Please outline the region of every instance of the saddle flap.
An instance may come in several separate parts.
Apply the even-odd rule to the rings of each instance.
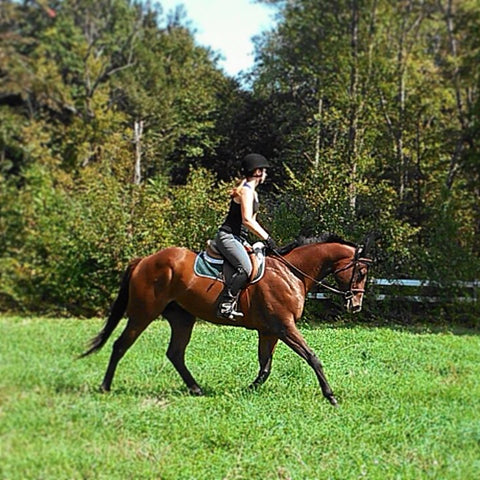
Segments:
[[[264,268],[265,258],[264,250],[265,248],[263,242],[257,242],[252,245],[248,245],[249,249],[247,249],[247,254],[248,252],[252,265],[252,271],[249,279],[249,283],[253,283],[256,278],[258,277],[260,269],[263,265]],[[263,272],[261,274],[263,277]]]

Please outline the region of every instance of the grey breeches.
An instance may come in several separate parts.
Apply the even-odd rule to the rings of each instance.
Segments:
[[[252,271],[252,267],[250,259],[243,245],[239,239],[230,233],[219,231],[215,239],[215,243],[218,249],[221,253],[233,267],[237,271],[240,267],[246,272],[248,277],[249,277]]]

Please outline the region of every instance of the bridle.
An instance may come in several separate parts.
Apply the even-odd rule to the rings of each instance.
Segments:
[[[276,251],[274,250],[275,255],[295,272],[310,280],[318,286],[338,295],[343,296],[346,301],[350,300],[358,293],[364,293],[366,289],[353,288],[353,283],[358,269],[360,265],[369,265],[374,262],[372,259],[361,256],[363,252],[364,247],[361,245],[356,248],[353,259],[346,265],[326,274],[327,277],[330,273],[334,275],[352,268],[352,275],[349,282],[349,286],[347,290],[343,291],[311,276],[307,274],[291,263],[282,256]]]
[[[353,284],[359,265],[369,265],[373,263],[372,259],[366,258],[361,256],[363,248],[363,246],[357,247],[355,252],[354,259],[350,261],[347,265],[336,270],[332,272],[334,276],[339,273],[348,269],[353,268],[352,275],[350,279],[348,290],[344,291],[341,291],[333,287],[331,287],[321,282],[322,286],[335,293],[343,295],[345,298],[345,300],[349,300],[354,297],[355,294],[360,293],[364,293],[366,289],[353,288]]]

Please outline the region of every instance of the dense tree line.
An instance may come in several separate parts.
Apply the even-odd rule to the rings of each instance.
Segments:
[[[201,249],[206,239],[212,236],[225,209],[227,192],[237,173],[238,161],[247,151],[259,151],[273,161],[273,171],[266,189],[261,216],[281,244],[299,235],[313,235],[328,230],[358,241],[367,231],[378,231],[376,275],[432,278],[437,280],[474,279],[479,272],[480,230],[479,92],[480,84],[480,6],[474,0],[354,0],[331,2],[324,0],[262,0],[277,11],[277,26],[257,39],[255,68],[240,83],[221,72],[216,53],[198,45],[183,8],[165,13],[160,6],[126,0],[4,0],[0,20],[0,308],[93,314],[106,307],[117,286],[118,275],[129,259],[174,244]]]

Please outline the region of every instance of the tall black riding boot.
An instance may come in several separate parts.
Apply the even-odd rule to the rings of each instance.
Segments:
[[[238,268],[229,281],[225,283],[225,286],[218,299],[217,313],[217,317],[233,320],[238,317],[243,317],[243,313],[238,311],[237,310],[237,305],[240,292],[245,286],[249,277],[243,268]]]

